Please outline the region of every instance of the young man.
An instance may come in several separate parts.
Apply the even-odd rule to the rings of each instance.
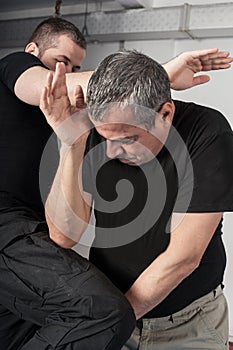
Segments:
[[[82,63],[85,53],[85,40],[75,26],[65,20],[51,18],[42,23],[35,31],[24,51],[9,55],[0,61],[0,134],[0,158],[2,162],[0,188],[0,232],[0,345],[1,349],[41,350],[50,348],[63,349],[102,349],[119,349],[130,335],[134,327],[135,317],[132,308],[124,296],[113,286],[111,282],[87,261],[71,250],[60,248],[72,246],[66,242],[61,243],[51,235],[52,241],[49,237],[47,225],[45,221],[44,207],[40,193],[40,164],[44,148],[52,132],[38,106],[42,88],[46,80],[48,69],[53,71],[57,62],[63,62],[65,72],[66,72],[70,98],[78,108],[83,107],[82,94],[79,87],[74,94],[74,87],[79,83],[84,89],[92,72],[75,73]],[[193,79],[193,74],[198,71],[208,69],[210,64],[212,69],[228,67],[231,60],[226,53],[220,53],[214,49],[182,55],[170,63],[170,71],[175,73],[175,79],[182,77],[180,88],[184,82],[191,86],[206,81],[208,77]],[[84,218],[89,216],[89,207]]]
[[[52,132],[39,108],[25,103],[21,100],[38,106],[41,87],[49,69],[54,70],[57,61],[64,62],[66,72],[73,72],[79,69],[85,55],[85,40],[77,28],[72,24],[62,19],[47,19],[35,31],[25,49],[25,53],[21,52],[9,55],[0,61],[1,132],[0,143],[1,174],[0,195],[0,245],[1,249],[0,260],[0,348],[5,350],[12,349],[18,350],[69,349],[119,349],[129,337],[134,327],[135,317],[132,308],[124,296],[111,284],[106,277],[87,261],[73,251],[62,249],[49,239],[39,185],[39,168],[44,147]]]
[[[75,220],[88,221],[88,204],[94,203],[96,222],[96,236],[89,257],[126,296],[133,308],[138,322],[132,338],[136,348],[147,349],[228,349],[228,322],[227,305],[222,289],[222,284],[225,267],[225,251],[221,237],[223,212],[232,210],[233,188],[232,184],[233,134],[227,120],[218,111],[191,103],[171,100],[169,78],[161,65],[142,54],[130,51],[110,55],[102,61],[90,79],[87,94],[88,114],[93,127],[82,122],[82,113],[77,116],[81,125],[77,126],[77,138],[68,141],[69,127],[75,123],[75,116],[70,117],[69,103],[65,86],[64,67],[59,63],[54,78],[49,77],[41,99],[41,108],[50,124],[56,129],[62,142],[61,159],[56,178],[47,203],[47,212],[50,234],[58,244],[67,245],[72,244]],[[59,218],[53,209],[54,199],[62,195],[73,211],[66,210],[57,203]],[[77,175],[73,169],[83,171],[83,178],[77,187]],[[62,223],[68,219],[71,225],[70,233]],[[78,238],[83,228],[80,224],[76,232]],[[58,184],[62,186],[62,194]],[[60,128],[56,127],[61,122]]]

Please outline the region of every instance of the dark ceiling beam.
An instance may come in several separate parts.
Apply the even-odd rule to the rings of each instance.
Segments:
[[[143,6],[139,0],[114,0],[118,3],[124,7],[124,8],[129,9],[142,8]]]

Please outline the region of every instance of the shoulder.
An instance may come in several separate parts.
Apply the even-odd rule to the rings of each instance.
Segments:
[[[40,66],[44,67],[41,61],[35,56],[31,54],[24,52],[17,52],[9,54],[0,60],[0,79],[9,89],[13,91],[14,89],[14,85],[19,76],[24,72],[30,68],[36,66]]]
[[[201,135],[207,136],[210,135],[218,135],[226,133],[232,133],[231,127],[226,117],[219,111],[210,107],[197,104],[190,102],[186,102],[174,100],[176,109],[174,117],[174,121],[173,125],[182,135],[187,137],[193,135],[201,137]]]
[[[41,64],[41,61],[35,56],[31,54],[24,52],[19,52],[21,51],[17,52],[11,53],[0,59],[0,66],[5,65],[13,63],[15,64],[19,64],[22,62],[38,62],[38,64]]]
[[[31,54],[24,52],[15,52],[6,56],[0,60],[0,67],[1,71],[8,70],[17,71],[18,69],[21,71],[25,70],[33,66],[37,65],[45,67],[44,66],[42,62],[41,62],[39,58]]]

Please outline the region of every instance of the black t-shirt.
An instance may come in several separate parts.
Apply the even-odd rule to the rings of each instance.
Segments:
[[[40,60],[36,57],[30,54],[23,52],[18,52],[9,55],[0,60],[0,161],[1,165],[0,176],[0,247],[1,249],[17,237],[33,232],[40,223],[45,222],[44,207],[43,203],[51,185],[54,174],[56,170],[58,159],[54,155],[58,155],[56,139],[52,131],[39,107],[26,104],[16,97],[14,90],[14,86],[17,79],[24,71],[34,66],[43,66]]]
[[[26,104],[16,97],[14,90],[14,86],[17,79],[22,73],[31,67],[36,66],[43,66],[40,60],[36,57],[30,54],[23,52],[18,52],[9,55],[0,60],[0,161],[1,165],[0,178],[0,192],[4,193],[4,198],[8,192],[10,197],[15,198],[20,201],[26,206],[37,211],[43,212],[43,206],[40,191],[40,163],[44,148],[52,132],[51,127],[47,124],[46,120],[39,107]],[[4,200],[0,201],[0,207],[4,207]]]
[[[117,159],[111,160],[106,157],[105,150],[105,140],[93,129],[88,140],[83,170],[83,181],[84,189],[93,195],[96,223],[96,236],[90,254],[90,260],[108,276],[118,288],[126,292],[146,267],[167,248],[170,238],[170,219],[173,212],[217,212],[233,210],[233,168],[232,164],[233,154],[233,134],[228,122],[218,111],[191,103],[175,101],[176,110],[172,127],[165,145],[156,158],[143,166],[135,167],[120,163]],[[161,317],[176,312],[210,291],[222,282],[226,261],[225,252],[221,237],[222,222],[220,223],[206,251],[198,268],[175,288],[164,301],[144,317]]]

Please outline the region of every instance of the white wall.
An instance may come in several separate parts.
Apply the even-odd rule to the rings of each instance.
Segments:
[[[191,101],[210,106],[218,109],[225,115],[233,127],[233,108],[232,104],[233,98],[233,68],[223,71],[219,71],[208,73],[211,77],[211,81],[207,84],[184,91],[180,92],[173,92],[173,98],[182,99],[187,101]],[[233,38],[219,39],[190,40],[165,40],[124,42],[125,49],[136,49],[149,55],[162,63],[166,61],[183,51],[207,48],[217,47],[221,50],[228,50],[233,54]],[[233,227],[233,213],[225,214],[224,233],[224,239],[227,252],[227,266],[225,278],[225,283],[226,287],[225,292],[229,303],[230,313],[230,330],[231,340],[233,340],[233,277],[233,239],[232,235]],[[106,55],[116,51],[120,48],[119,43],[108,43],[104,44],[89,44],[87,51],[87,56],[82,69],[94,69],[101,60]],[[84,256],[88,253],[87,245],[90,240],[88,237],[93,234],[91,228],[87,235],[82,239],[83,245],[77,246],[77,248]],[[6,54],[9,50],[0,50],[0,57]]]
[[[233,81],[233,68],[229,69],[230,70],[210,72],[211,80],[208,84],[185,91],[173,93],[173,96],[180,99],[189,100],[213,107],[221,111],[226,117],[233,128],[233,107],[232,103],[233,95],[233,91],[232,87]],[[230,314],[230,338],[233,342],[233,277],[233,235],[232,237],[233,229],[233,214],[230,213],[225,214],[224,227],[224,234],[223,236],[227,253],[227,268],[224,283],[226,287],[225,292],[229,304]],[[233,38],[227,39],[207,39],[199,41],[177,41],[175,44],[175,50],[174,55],[182,51],[197,49],[202,48],[218,47],[222,50],[228,50],[233,54]]]

